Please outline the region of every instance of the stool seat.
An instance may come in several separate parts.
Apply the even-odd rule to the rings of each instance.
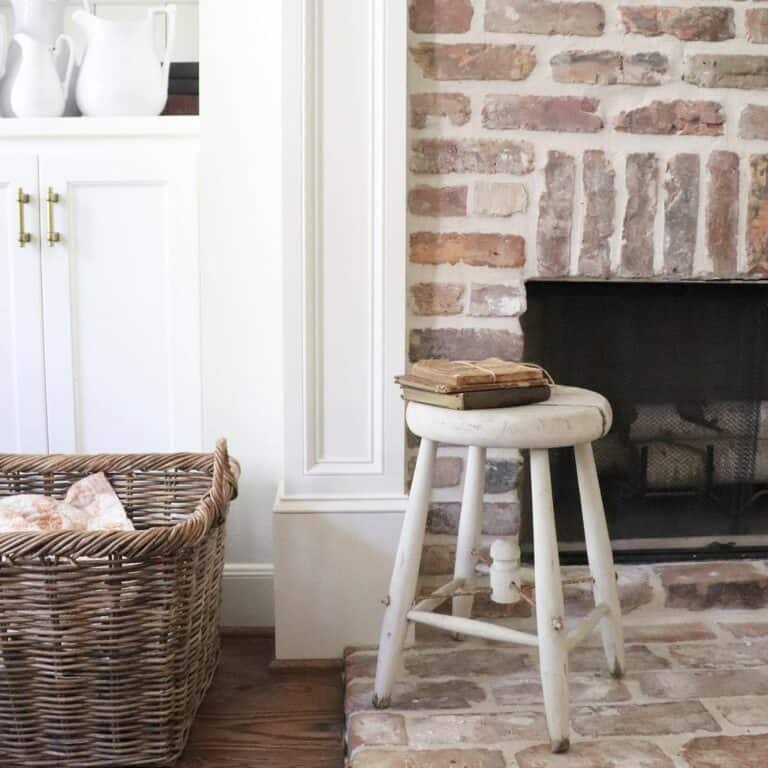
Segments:
[[[417,436],[446,444],[492,448],[545,449],[575,446],[592,442],[606,435],[612,426],[612,410],[608,401],[601,395],[592,391],[574,387],[554,386],[549,400],[535,404],[506,408],[460,411],[412,402],[408,404],[406,417],[409,428]]]

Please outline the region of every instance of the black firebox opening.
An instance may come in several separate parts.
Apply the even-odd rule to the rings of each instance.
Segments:
[[[522,321],[525,338],[525,358],[543,365],[559,383],[591,388],[605,395],[614,407],[613,432],[594,446],[610,531],[618,561],[672,560],[684,557],[742,557],[768,554],[768,285],[760,283],[664,283],[557,281],[537,281],[527,283],[528,309]],[[583,533],[572,451],[560,450],[551,453],[559,539],[564,561],[583,560]]]

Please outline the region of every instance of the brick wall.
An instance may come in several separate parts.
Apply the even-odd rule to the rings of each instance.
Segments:
[[[550,0],[410,0],[410,359],[439,356],[465,360],[491,355],[517,359],[524,349],[518,317],[525,311],[524,279],[535,276],[572,276],[677,279],[768,278],[768,3],[763,0],[669,0],[655,4],[617,0],[561,2]],[[424,574],[440,574],[449,570],[462,470],[462,451],[446,447],[440,457]],[[515,487],[521,457],[499,453],[490,458],[485,532],[515,535],[519,520]]]

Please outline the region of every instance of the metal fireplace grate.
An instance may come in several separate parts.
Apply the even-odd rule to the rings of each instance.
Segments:
[[[546,366],[559,382],[596,389],[608,397],[614,408],[614,428],[610,435],[594,445],[611,530],[618,552],[629,558],[689,555],[768,552],[768,285],[751,283],[663,283],[556,281],[530,281],[528,285],[528,311],[523,319],[527,358]],[[559,536],[565,551],[580,553],[584,547],[572,456],[566,451],[555,451],[552,456]]]

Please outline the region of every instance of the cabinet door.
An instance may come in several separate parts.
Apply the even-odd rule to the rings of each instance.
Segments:
[[[198,277],[197,152],[193,149],[148,150],[140,147],[97,151],[82,150],[63,155],[45,155],[40,158],[41,213],[43,224],[42,265],[48,431],[51,450],[70,452],[144,452],[201,449],[201,404]],[[47,221],[50,212],[59,241],[49,246]],[[60,197],[54,204],[46,201],[49,189]]]
[[[37,213],[37,157],[15,154],[0,156],[0,452],[44,453],[48,450],[46,418],[41,291],[39,225]],[[19,241],[20,226],[18,192],[29,196],[28,203],[23,203],[24,231],[30,234],[30,241],[22,245]]]

